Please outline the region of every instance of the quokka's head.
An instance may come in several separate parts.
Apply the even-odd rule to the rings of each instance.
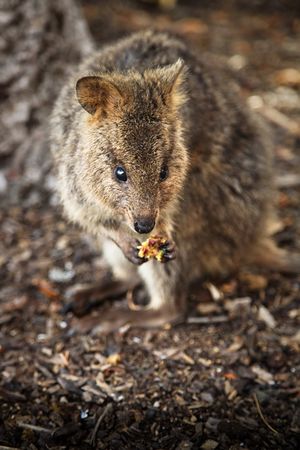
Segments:
[[[176,63],[162,68],[149,69],[141,73],[133,71],[84,77],[78,80],[76,87],[77,99],[84,110],[81,115],[83,123],[80,141],[81,181],[82,191],[88,193],[89,201],[103,203],[109,208],[113,209],[115,214],[133,230],[142,234],[150,233],[159,219],[171,209],[183,186],[188,162],[187,153],[184,145],[181,109],[186,99],[184,88],[185,66],[180,59]]]

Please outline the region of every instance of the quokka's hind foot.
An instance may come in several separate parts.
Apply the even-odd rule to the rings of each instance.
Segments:
[[[101,335],[116,331],[125,326],[143,328],[159,328],[168,325],[177,324],[184,321],[184,316],[178,311],[167,308],[160,310],[143,309],[135,310],[130,310],[124,303],[120,304],[116,303],[103,310],[99,311],[97,315],[87,316],[83,318],[74,318],[72,321],[72,328],[76,331],[81,332],[90,332],[95,335]]]
[[[266,239],[257,246],[253,253],[249,262],[251,265],[283,273],[292,274],[296,274],[300,273],[300,253],[296,253],[290,252],[284,249],[279,248],[276,244],[272,239]]]
[[[125,298],[127,293],[138,285],[138,283],[131,281],[130,282],[115,280],[107,277],[97,283],[89,284],[81,284],[71,287],[66,294],[67,302],[63,309],[63,313],[72,312],[79,317],[89,313],[94,308],[106,301],[110,301]]]

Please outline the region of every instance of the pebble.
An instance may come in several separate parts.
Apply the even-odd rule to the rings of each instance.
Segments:
[[[218,442],[211,439],[206,440],[203,444],[202,444],[200,448],[206,450],[214,450],[219,444]]]
[[[53,268],[49,270],[48,276],[50,280],[51,281],[59,283],[66,283],[70,281],[74,278],[75,274],[74,270],[70,268],[66,269],[62,269],[57,267],[53,267]]]

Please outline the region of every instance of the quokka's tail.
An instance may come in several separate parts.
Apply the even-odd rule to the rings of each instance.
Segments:
[[[272,270],[284,273],[296,274],[299,273],[300,275],[300,253],[290,252],[284,249],[279,248],[274,241],[270,238],[262,242],[254,251],[251,257],[250,264],[255,266]]]

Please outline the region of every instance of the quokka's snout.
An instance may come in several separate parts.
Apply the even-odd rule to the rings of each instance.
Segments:
[[[141,217],[137,218],[134,222],[134,228],[138,233],[143,234],[147,234],[151,232],[154,229],[155,225],[155,217],[154,219],[151,215],[150,217]]]

